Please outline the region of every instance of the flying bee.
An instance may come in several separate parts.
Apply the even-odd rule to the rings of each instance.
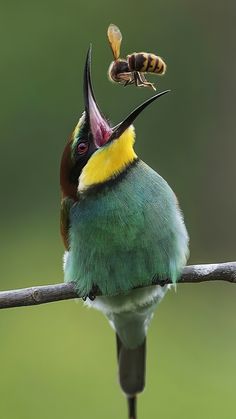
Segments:
[[[122,35],[118,27],[114,24],[110,24],[107,32],[108,38],[112,51],[114,57],[114,61],[111,64],[108,71],[108,76],[111,81],[117,82],[122,84],[125,86],[129,85],[134,84],[138,87],[150,87],[156,90],[155,86],[151,83],[146,80],[145,73],[151,73],[161,75],[165,74],[166,69],[166,65],[162,58],[151,53],[142,52],[138,53],[134,53],[127,55],[126,59],[120,58],[120,50],[122,39]]]

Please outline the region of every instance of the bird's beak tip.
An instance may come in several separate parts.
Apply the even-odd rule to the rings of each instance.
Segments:
[[[149,105],[157,99],[171,91],[170,89],[169,89],[162,92],[156,94],[150,98],[148,99],[136,108],[119,124],[113,129],[113,132],[111,138],[112,139],[120,137],[123,132],[131,125],[132,125],[134,121],[141,112]]]

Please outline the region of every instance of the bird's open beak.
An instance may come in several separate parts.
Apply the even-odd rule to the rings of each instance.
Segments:
[[[164,91],[153,96],[140,105],[135,109],[120,123],[114,127],[111,127],[108,122],[102,114],[98,106],[94,93],[91,80],[91,52],[92,48],[91,44],[87,54],[84,72],[84,91],[85,111],[86,117],[89,123],[91,133],[96,147],[98,148],[117,138],[119,138],[122,134],[134,121],[137,117],[146,107],[157,99],[170,91],[170,90]]]

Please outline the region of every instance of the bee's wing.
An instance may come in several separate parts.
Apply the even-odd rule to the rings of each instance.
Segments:
[[[113,54],[115,60],[117,60],[119,58],[120,54],[120,48],[122,39],[122,35],[119,29],[116,25],[112,24],[110,24],[108,28],[107,34],[108,38]]]

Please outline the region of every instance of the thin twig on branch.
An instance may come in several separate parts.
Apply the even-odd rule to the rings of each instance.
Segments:
[[[0,309],[7,308],[35,305],[75,298],[82,298],[76,291],[73,284],[59,284],[27,288],[0,292]],[[227,263],[194,265],[186,266],[178,283],[196,283],[212,281],[225,281],[233,283],[236,283],[236,262],[229,262]],[[153,285],[160,285],[171,284],[170,279],[164,282],[157,279],[158,280],[153,281]],[[96,294],[97,296],[102,294]]]

